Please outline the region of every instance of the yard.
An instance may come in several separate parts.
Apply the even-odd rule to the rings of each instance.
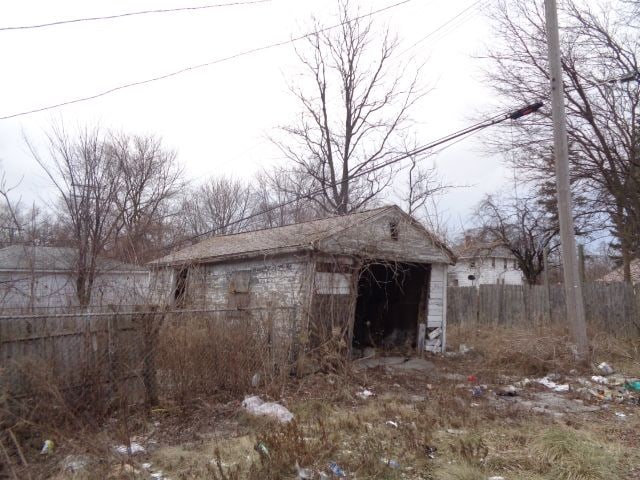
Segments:
[[[414,479],[631,479],[640,478],[640,421],[637,394],[628,392],[617,398],[619,387],[603,387],[591,381],[594,366],[574,370],[564,337],[557,332],[485,329],[450,329],[450,344],[455,354],[409,359],[402,357],[375,357],[357,361],[333,371],[319,372],[279,384],[260,385],[251,392],[284,405],[296,416],[290,424],[248,414],[241,406],[242,396],[223,393],[192,398],[187,402],[164,401],[148,412],[126,409],[110,417],[98,427],[85,424],[83,428],[51,429],[20,443],[20,455],[9,456],[6,478],[123,478],[210,479],[333,478],[329,464],[334,461],[349,478]],[[597,335],[592,343],[595,362],[607,361],[627,377],[640,376],[637,343]],[[51,438],[55,446],[49,454],[38,453],[45,438]],[[553,385],[569,385],[569,391],[554,392]],[[460,354],[459,344],[463,341],[472,350]],[[536,380],[546,376],[555,383],[544,385]],[[608,383],[615,383],[616,374],[608,376]]]

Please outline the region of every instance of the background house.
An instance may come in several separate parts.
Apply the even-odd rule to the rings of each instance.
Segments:
[[[0,249],[0,310],[52,307],[72,307],[78,305],[74,275],[77,252],[74,248],[21,245],[14,245]],[[147,299],[149,272],[146,268],[98,257],[98,272],[92,291],[91,306],[122,305],[139,304]]]
[[[519,269],[515,258],[511,252],[503,246],[496,244],[484,244],[471,242],[456,250],[458,257],[456,264],[449,269],[448,280],[449,286],[478,286],[482,284],[497,284],[520,285],[524,283],[522,273]]]
[[[329,336],[339,335],[352,348],[406,346],[439,351],[445,348],[446,314],[446,274],[453,257],[450,250],[414,219],[394,205],[373,210],[273,228],[210,238],[151,263],[152,270],[151,289],[156,301],[188,309],[215,308],[237,310],[266,309],[273,313],[274,341],[294,338],[301,347],[321,344]]]
[[[622,282],[624,281],[624,267],[620,266],[598,279],[600,281],[609,283]],[[635,285],[636,284],[640,283],[640,259],[635,259],[630,262],[631,279],[631,283]]]

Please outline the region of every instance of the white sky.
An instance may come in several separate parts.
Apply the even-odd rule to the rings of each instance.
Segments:
[[[166,145],[176,149],[189,178],[201,179],[209,175],[225,173],[242,178],[281,159],[279,153],[265,137],[279,125],[290,123],[300,108],[287,90],[287,78],[298,66],[291,44],[253,54],[158,82],[116,92],[96,100],[8,120],[0,120],[0,158],[10,184],[25,176],[19,189],[24,201],[46,200],[53,195],[48,180],[27,152],[22,133],[37,141],[53,120],[63,120],[68,126],[96,124],[133,133],[152,133],[162,137]],[[29,30],[0,31],[0,117],[96,93],[124,83],[141,80],[278,41],[309,31],[311,14],[332,25],[334,0],[273,0],[269,3],[186,12],[150,15]],[[483,53],[485,44],[491,41],[487,20],[480,4],[406,54],[419,62],[427,61],[422,82],[436,87],[412,113],[418,123],[417,140],[422,144],[475,122],[479,111],[490,111],[494,101],[480,79],[485,60],[472,58]],[[478,136],[455,145],[434,158],[446,183],[467,184],[469,188],[454,190],[441,203],[454,224],[464,220],[484,193],[497,190],[509,176],[499,158],[483,155]],[[0,27],[143,10],[220,3],[226,0],[174,1],[25,0],[0,3]],[[401,51],[473,4],[476,0],[414,0],[374,16],[378,28],[388,24],[402,41]],[[389,5],[397,0],[362,0],[361,5],[365,12]]]

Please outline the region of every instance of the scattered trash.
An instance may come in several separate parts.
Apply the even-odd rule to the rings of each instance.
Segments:
[[[385,422],[385,424],[391,426],[395,428],[398,428],[398,423],[394,421],[389,420]]]
[[[66,472],[70,472],[75,473],[85,470],[89,463],[88,457],[81,455],[69,455],[62,461],[62,470]]]
[[[399,469],[400,467],[400,463],[397,461],[393,459],[389,459],[383,458],[381,460],[384,464],[393,469]]]
[[[464,344],[460,344],[459,349],[459,353],[464,354],[465,354],[471,351],[473,349]]]
[[[592,381],[599,384],[608,384],[608,380],[606,377],[602,376],[595,376],[595,375],[591,377],[591,379]]]
[[[151,468],[152,464],[150,463],[142,463],[141,466],[143,469],[148,470]]]
[[[328,466],[331,473],[335,476],[339,478],[346,478],[346,475],[344,471],[338,464],[334,462],[330,462]]]
[[[633,391],[640,392],[640,380],[633,380],[625,383],[624,387],[628,390]]]
[[[477,385],[479,386],[474,386],[471,390],[472,396],[475,397],[479,397],[483,396],[485,389],[485,387],[481,385]]]
[[[41,455],[48,455],[53,453],[54,449],[55,446],[53,441],[48,439],[46,440],[45,440],[42,448],[40,452]]]
[[[246,409],[250,413],[260,416],[268,416],[274,418],[283,423],[290,422],[294,417],[292,413],[285,407],[275,402],[264,402],[259,396],[249,396],[244,399],[241,406]]]
[[[597,368],[601,371],[603,375],[610,375],[614,373],[614,370],[612,366],[605,362],[603,362],[599,364]]]
[[[433,459],[436,457],[437,449],[436,447],[430,446],[426,446],[425,449],[426,455],[427,453],[428,458]]]
[[[118,453],[124,455],[128,454],[133,455],[140,453],[144,453],[145,449],[142,445],[137,442],[131,442],[129,446],[123,445],[119,445],[113,448]]]
[[[466,431],[461,429],[455,429],[450,428],[446,429],[446,431],[447,433],[455,435],[462,435],[466,433]]]
[[[556,392],[569,392],[569,384],[558,384],[554,381],[559,380],[559,375],[555,374],[551,374],[535,381]]]
[[[363,399],[367,399],[370,397],[375,395],[373,392],[367,389],[363,389],[362,391],[357,393],[356,395],[360,398]]]
[[[254,388],[258,387],[259,383],[260,385],[261,376],[259,372],[256,372],[252,377],[251,382],[251,386]]]
[[[261,441],[260,441],[254,446],[254,450],[259,454],[261,458],[265,458],[270,459],[270,453],[266,445]]]
[[[527,378],[525,378],[519,381],[514,384],[517,388],[524,388],[531,383],[531,380]]]
[[[508,386],[500,388],[497,389],[495,393],[500,396],[517,396],[519,393],[516,387],[512,385],[508,385]]]
[[[615,412],[615,415],[618,417],[625,418],[626,416],[626,414],[622,412]]]
[[[322,472],[319,472],[319,479],[322,480],[329,480],[329,475],[324,472],[320,471]]]
[[[505,477],[499,476],[492,476],[487,478],[489,479],[487,480],[505,480]]]
[[[314,478],[315,476],[314,471],[310,469],[306,468],[301,468],[298,463],[296,460],[295,465],[298,475],[298,479],[303,480],[309,480]]]
[[[151,472],[150,477],[153,479],[157,480],[161,480],[165,478],[164,475],[164,473],[160,471],[152,473]]]
[[[472,374],[467,377],[467,381],[471,383],[474,383],[478,381],[476,376]]]

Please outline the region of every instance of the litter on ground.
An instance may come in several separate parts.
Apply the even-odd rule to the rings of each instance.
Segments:
[[[259,416],[267,416],[276,419],[281,422],[284,423],[290,422],[294,417],[292,413],[285,407],[275,402],[264,402],[259,396],[249,396],[244,399],[241,406],[250,413]]]

